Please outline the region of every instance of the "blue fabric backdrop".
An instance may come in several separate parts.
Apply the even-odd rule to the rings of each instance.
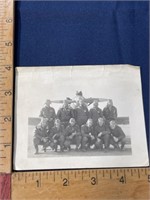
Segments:
[[[144,104],[145,116],[146,120],[147,136],[149,131],[149,48],[149,3],[137,1],[131,2],[108,1],[104,2],[100,1],[90,2],[55,2],[51,1],[41,2],[37,1],[37,2],[22,1],[20,2],[16,2],[16,14],[15,43],[15,66],[30,66],[53,65],[62,65],[107,64],[128,64],[141,65]]]

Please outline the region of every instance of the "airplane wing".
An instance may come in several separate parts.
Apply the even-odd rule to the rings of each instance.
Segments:
[[[63,103],[63,100],[51,100],[51,103]]]
[[[84,102],[88,104],[88,107],[90,105],[96,100],[99,102],[104,102],[109,100],[110,99],[102,98],[86,98],[85,97]]]
[[[61,103],[61,105],[64,101],[64,100],[55,100],[51,100],[52,103]],[[73,100],[69,99],[65,99],[65,100],[66,101],[70,104],[76,102]]]
[[[96,100],[99,102],[104,102],[109,100],[110,99],[102,98],[84,98],[84,100],[83,101],[89,105],[91,104]],[[65,101],[63,100],[51,100],[52,103],[61,103],[61,104]],[[77,102],[77,101],[70,99],[65,99],[69,104]]]

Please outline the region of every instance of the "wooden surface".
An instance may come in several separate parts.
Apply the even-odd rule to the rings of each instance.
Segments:
[[[13,106],[12,102],[13,98],[13,44],[13,27],[14,23],[13,8],[14,4],[12,0],[1,0],[0,3],[0,172],[7,172],[5,173],[11,172],[11,158],[12,130],[12,110]]]
[[[95,200],[99,199],[100,200],[109,199],[114,200],[128,199],[150,200],[150,169],[144,168],[139,169],[135,168],[136,169],[125,169],[89,170],[76,170],[56,171],[34,172],[18,172],[12,174],[12,200],[20,200],[24,199],[29,200],[41,200],[41,199],[45,200],[47,199],[58,200],[62,199],[63,200],[69,199],[70,200]]]

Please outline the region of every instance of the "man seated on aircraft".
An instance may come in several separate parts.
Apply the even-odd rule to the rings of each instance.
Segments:
[[[87,151],[85,150],[90,149],[90,145],[91,147],[94,143],[95,145],[96,140],[94,132],[93,123],[92,119],[88,119],[86,123],[87,124],[82,125],[81,129],[82,139],[81,146],[83,151]]]
[[[46,147],[49,146],[49,141],[48,134],[49,132],[47,124],[47,121],[44,117],[39,124],[35,127],[34,133],[33,142],[35,149],[35,154],[38,154],[39,152],[39,150],[38,146],[41,145],[43,146],[43,150],[46,151]]]
[[[44,107],[41,109],[39,117],[47,119],[47,123],[49,130],[54,126],[54,121],[56,116],[54,108],[50,106],[51,102],[49,99],[47,100],[46,101]]]
[[[114,105],[113,107],[113,103],[112,100],[110,100],[107,102],[107,106],[103,109],[103,116],[104,116],[106,121],[106,125],[110,126],[109,125],[109,122],[112,120],[116,120],[117,118],[117,109]]]
[[[70,150],[72,148],[70,147],[73,141],[75,142],[76,146],[76,150],[78,150],[81,143],[82,136],[81,135],[79,126],[77,125],[75,119],[73,118],[71,118],[69,122],[69,124],[66,129],[65,132],[65,141],[64,146]]]
[[[62,108],[59,109],[57,113],[57,117],[61,122],[63,126],[64,124],[65,129],[68,125],[69,123],[69,121],[73,116],[74,118],[73,114],[74,116],[73,110],[69,105],[68,101],[66,100],[64,100]]]
[[[103,117],[103,112],[102,111],[98,106],[98,100],[94,100],[93,105],[94,106],[90,109],[89,113],[89,117],[93,120],[93,125],[95,128],[96,124],[97,126],[98,118]]]
[[[126,138],[125,134],[120,126],[119,127],[113,119],[111,122],[110,120],[110,132],[112,137],[110,141],[111,144],[116,148],[123,150],[126,142]],[[120,144],[121,146],[118,145]]]
[[[89,113],[87,107],[84,102],[83,100],[79,100],[79,105],[76,109],[76,114],[75,118],[77,123],[79,126],[80,127],[86,123],[88,119],[89,115]]]
[[[74,99],[72,100],[76,100],[74,101],[79,102],[79,100],[83,100],[84,102],[85,97],[84,99],[82,91],[76,91],[76,95]]]
[[[64,150],[65,134],[64,126],[62,124],[61,126],[61,121],[58,119],[56,119],[55,122],[54,127],[52,128],[50,133],[51,147],[55,148],[55,150],[56,152],[59,144],[60,147],[60,151],[63,152]]]
[[[104,118],[100,117],[98,120],[97,126],[95,128],[95,133],[96,141],[95,146],[97,149],[101,149],[102,151],[103,147],[103,143],[104,145],[104,150],[107,151],[109,150],[110,140],[110,131],[108,127],[107,127],[105,123]]]

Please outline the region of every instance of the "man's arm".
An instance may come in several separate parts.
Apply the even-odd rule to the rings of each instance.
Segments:
[[[35,128],[34,133],[34,137],[41,139],[42,139],[41,133],[39,129]]]
[[[121,136],[125,137],[126,136],[124,132],[120,126],[118,126],[118,129],[120,133],[120,137]]]
[[[103,113],[102,109],[99,108],[100,113],[100,117],[103,117]]]
[[[43,107],[40,112],[39,118],[40,117],[44,117],[43,111]]]
[[[81,127],[81,132],[82,136],[87,136],[87,134],[85,132],[85,128],[86,128],[83,124]]]
[[[104,108],[102,112],[103,114],[103,118],[104,116],[106,120],[106,108]]]
[[[113,114],[116,121],[117,117],[118,114],[117,113],[117,108],[115,106],[114,109]]]
[[[89,119],[89,112],[87,107],[85,107],[86,109],[86,114]]]
[[[75,109],[74,111],[71,107],[70,109],[70,114],[72,119],[73,117],[75,120]]]
[[[71,127],[67,126],[65,132],[65,136],[68,137],[70,132],[70,128]]]
[[[61,109],[59,109],[57,113],[57,118],[61,120]]]
[[[66,136],[64,135],[66,135],[66,130],[64,126],[62,124],[61,127],[61,131],[62,135]]]
[[[54,108],[52,108],[53,112],[53,114],[52,118],[55,119],[56,117],[56,113]]]

